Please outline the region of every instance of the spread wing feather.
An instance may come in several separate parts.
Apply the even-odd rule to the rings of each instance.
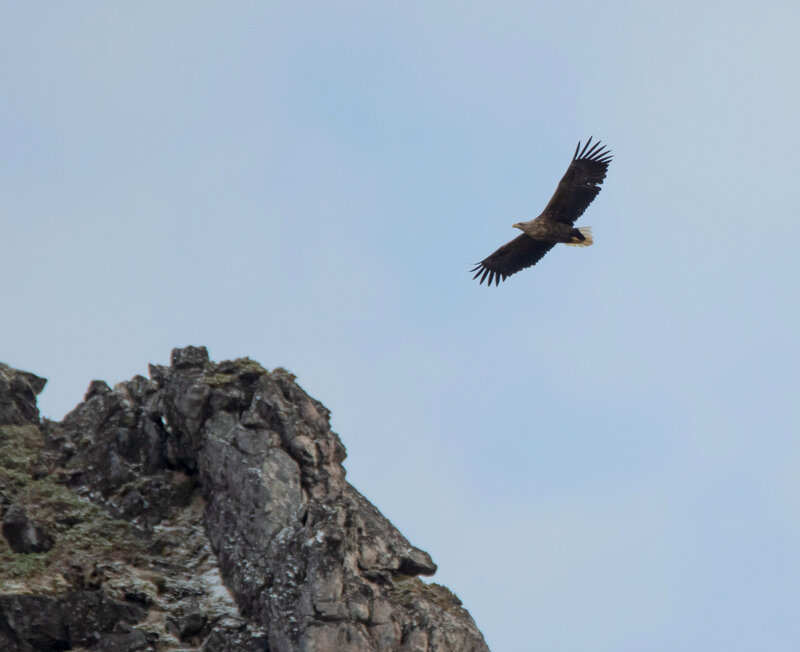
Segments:
[[[572,161],[543,213],[542,217],[572,225],[581,216],[597,195],[605,178],[612,155],[599,140],[590,149],[591,136],[582,149],[579,141]]]
[[[489,256],[475,266],[471,271],[475,273],[473,278],[480,278],[481,285],[487,278],[489,287],[494,280],[495,285],[509,276],[538,262],[555,244],[554,242],[546,242],[534,240],[524,233],[502,246]]]

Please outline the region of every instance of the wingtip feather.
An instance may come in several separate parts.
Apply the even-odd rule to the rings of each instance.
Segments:
[[[578,157],[579,159],[583,158],[586,151],[589,147],[592,141],[593,136],[590,136],[588,140],[586,142],[583,148],[583,149]]]
[[[593,147],[587,152],[584,158],[590,159],[598,154],[603,148],[601,141],[597,141]],[[599,146],[600,150],[597,150]]]

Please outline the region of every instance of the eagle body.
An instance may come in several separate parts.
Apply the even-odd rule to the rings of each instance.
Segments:
[[[579,142],[572,160],[552,197],[542,213],[532,221],[515,223],[513,227],[522,230],[522,234],[499,248],[473,268],[474,278],[480,277],[481,284],[486,280],[497,285],[511,275],[535,264],[558,243],[576,246],[587,246],[593,243],[590,227],[575,228],[574,224],[598,194],[613,155],[599,141],[590,148],[591,137],[582,148]]]
[[[574,244],[588,240],[581,232],[580,230],[562,222],[553,221],[541,215],[531,221],[514,224],[514,228],[518,228],[529,237],[535,240],[543,242]],[[591,243],[587,241],[586,246]]]

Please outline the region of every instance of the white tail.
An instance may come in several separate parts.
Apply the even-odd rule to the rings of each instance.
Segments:
[[[577,238],[571,242],[565,243],[569,246],[577,246],[581,247],[593,245],[593,239],[591,229],[591,227],[582,227],[577,229],[583,236],[586,239],[582,240],[577,240]]]

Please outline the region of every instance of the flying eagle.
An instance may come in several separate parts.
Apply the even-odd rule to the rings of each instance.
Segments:
[[[599,141],[589,149],[592,140],[591,136],[582,150],[580,140],[572,160],[549,203],[541,214],[533,220],[512,225],[523,233],[497,250],[474,267],[470,272],[475,272],[474,278],[480,277],[481,284],[488,279],[488,285],[497,284],[511,275],[537,263],[557,243],[564,243],[571,246],[588,246],[593,243],[591,227],[573,228],[574,224],[598,194],[613,155]]]

